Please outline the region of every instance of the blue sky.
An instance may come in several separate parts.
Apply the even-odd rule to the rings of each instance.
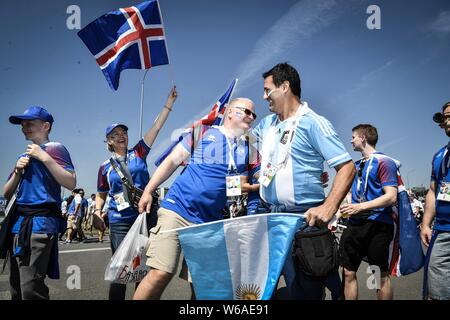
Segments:
[[[144,130],[149,128],[165,102],[173,77],[180,93],[174,109],[154,145],[148,160],[150,174],[154,171],[153,161],[167,145],[174,130],[184,127],[205,113],[235,78],[240,78],[235,96],[245,96],[254,100],[259,119],[268,114],[268,105],[262,98],[263,81],[261,75],[276,63],[287,61],[297,68],[302,80],[302,98],[317,112],[330,120],[354,159],[359,159],[359,154],[352,151],[350,141],[352,127],[360,123],[371,123],[377,127],[380,137],[377,149],[401,161],[404,180],[412,186],[428,186],[432,155],[449,140],[432,121],[432,117],[450,97],[450,1],[402,1],[288,0],[268,1],[246,0],[215,1],[199,0],[160,0],[171,65],[152,68],[149,72],[145,84]],[[21,113],[30,105],[43,105],[54,115],[55,121],[51,135],[52,140],[62,142],[70,152],[77,171],[78,184],[89,192],[95,192],[98,166],[109,157],[103,141],[106,125],[121,121],[129,126],[130,146],[139,139],[140,85],[144,70],[126,70],[122,72],[119,89],[115,92],[110,89],[94,59],[77,35],[77,31],[66,28],[67,6],[75,4],[81,8],[81,28],[106,12],[140,3],[137,1],[45,1],[3,0],[0,15],[1,27],[0,74],[0,131],[3,151],[0,156],[0,175],[5,181],[19,155],[27,146],[19,127],[9,124],[8,117],[12,114]],[[369,30],[366,25],[368,6],[374,4],[381,8],[381,30]]]

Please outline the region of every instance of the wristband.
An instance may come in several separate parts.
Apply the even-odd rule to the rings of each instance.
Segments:
[[[169,112],[172,111],[172,108],[170,108],[166,105],[164,105],[164,109],[165,108],[169,110]]]

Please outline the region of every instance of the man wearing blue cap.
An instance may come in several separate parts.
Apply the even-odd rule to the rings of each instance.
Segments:
[[[16,206],[14,211],[10,212],[2,224],[0,231],[0,257],[4,257],[8,253],[10,260],[10,282],[12,299],[49,299],[49,290],[44,281],[46,275],[53,279],[59,279],[57,236],[65,222],[61,217],[61,186],[72,190],[76,184],[76,177],[69,153],[63,145],[57,142],[49,142],[49,134],[54,120],[52,116],[46,109],[36,106],[31,106],[21,115],[10,116],[9,121],[13,124],[20,124],[26,140],[30,140],[32,144],[28,144],[26,152],[20,155],[13,171],[4,187],[4,196],[10,200],[16,191]]]

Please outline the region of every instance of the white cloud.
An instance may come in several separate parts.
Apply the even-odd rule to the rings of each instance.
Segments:
[[[339,15],[338,4],[339,0],[325,0],[321,1],[313,0],[303,0],[292,6],[282,17],[278,19],[265,35],[257,41],[254,48],[246,60],[245,60],[238,66],[237,77],[239,81],[236,87],[235,97],[238,92],[252,83],[260,79],[260,74],[268,69],[273,59],[278,58],[281,62],[285,53],[294,46],[309,38],[333,22]],[[166,138],[154,149],[149,160],[152,162],[164,151],[171,142],[171,138]],[[212,101],[212,103],[185,124],[184,128],[188,127],[194,122],[202,117],[210,111],[212,105],[217,101]],[[224,93],[220,93],[217,98],[218,98]]]
[[[387,142],[379,145],[377,148],[378,149],[383,150],[390,149],[397,146],[408,138],[409,137],[403,136],[405,137],[398,137],[398,138]]]
[[[396,59],[391,59],[379,67],[363,75],[358,82],[346,91],[341,94],[335,98],[335,103],[341,103],[342,100],[352,97],[358,92],[370,86],[378,77],[384,73],[395,63]]]
[[[450,33],[450,11],[442,11],[436,19],[429,25],[429,29],[437,33],[444,34]]]
[[[239,65],[237,74],[241,84],[237,90],[240,90],[260,78],[260,74],[270,67],[270,64],[275,57],[283,60],[284,53],[294,46],[309,38],[327,26],[337,18],[339,14],[337,8],[338,1],[334,0],[317,1],[315,0],[305,0],[297,3],[290,8],[268,31],[261,39],[259,39],[249,57]]]

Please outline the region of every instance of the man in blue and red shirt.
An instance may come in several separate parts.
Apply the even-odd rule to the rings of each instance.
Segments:
[[[235,184],[229,181],[242,181],[242,186],[246,185],[249,174],[256,173],[259,169],[256,150],[251,149],[246,142],[244,135],[249,129],[255,118],[253,101],[245,98],[237,98],[230,102],[223,126],[213,126],[205,132],[202,139],[191,156],[192,137],[188,135],[174,149],[171,153],[162,163],[155,172],[145,189],[139,205],[139,212],[149,211],[152,200],[151,194],[156,188],[170,177],[182,162],[191,157],[189,165],[175,181],[164,199],[158,212],[158,224],[150,230],[150,244],[147,253],[148,258],[147,264],[152,268],[137,288],[134,299],[158,299],[170,281],[177,268],[181,250],[177,234],[162,231],[223,219],[222,211]],[[242,192],[248,191],[243,187]]]
[[[450,174],[449,170],[450,166],[450,143],[442,148],[433,156],[430,188],[426,196],[425,208],[421,230],[421,237],[424,244],[429,247],[427,255],[429,259],[428,266],[425,270],[426,274],[423,276],[427,280],[425,284],[425,298],[440,300],[450,300],[450,280],[449,276],[450,270],[450,252],[449,248],[450,242]],[[447,136],[450,137],[450,102],[447,102],[442,108],[443,121],[439,124],[444,129]]]
[[[360,124],[352,129],[352,144],[355,151],[361,152],[363,158],[355,163],[357,171],[352,187],[352,203],[344,204],[340,209],[343,216],[349,216],[349,222],[340,239],[341,257],[341,264],[344,268],[344,291],[345,299],[358,299],[358,287],[356,273],[363,258],[367,257],[369,265],[379,267],[381,274],[379,288],[376,292],[379,300],[393,299],[393,292],[389,276],[389,247],[394,235],[394,222],[392,218],[393,206],[397,200],[397,192],[398,182],[396,161],[375,150],[378,139],[377,129],[369,124]]]
[[[42,107],[32,106],[21,115],[11,116],[8,120],[14,124],[20,124],[26,140],[33,141],[19,158],[12,173],[4,187],[4,194],[7,199],[11,199],[17,188],[16,209],[9,214],[2,225],[0,239],[0,249],[12,250],[10,254],[10,273],[11,295],[12,299],[49,299],[49,290],[44,281],[46,275],[54,279],[59,279],[57,236],[64,226],[64,221],[61,217],[61,186],[72,190],[76,183],[76,178],[73,165],[67,149],[61,144],[57,142],[49,142],[49,135],[53,122],[53,116]]]

